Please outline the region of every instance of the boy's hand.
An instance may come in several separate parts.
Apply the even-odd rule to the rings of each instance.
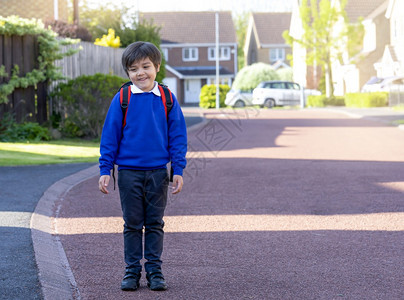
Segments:
[[[102,175],[99,180],[99,189],[102,193],[107,194],[109,193],[107,189],[108,183],[109,185],[110,177],[109,175]]]
[[[173,178],[173,189],[172,194],[176,194],[180,192],[182,190],[183,184],[183,177],[180,175],[174,175]]]

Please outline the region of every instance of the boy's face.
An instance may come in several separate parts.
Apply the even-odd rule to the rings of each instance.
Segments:
[[[148,92],[152,90],[154,86],[154,82],[158,71],[159,71],[160,65],[157,66],[157,69],[148,57],[147,58],[134,62],[128,69],[128,74],[131,82],[144,92]]]

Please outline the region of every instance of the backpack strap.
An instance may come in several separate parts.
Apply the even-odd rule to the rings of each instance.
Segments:
[[[158,86],[161,96],[165,110],[167,120],[168,122],[168,115],[171,110],[173,105],[172,94],[170,90],[169,90],[167,86],[159,83]]]
[[[127,109],[130,101],[131,92],[129,91],[131,83],[132,82],[128,82],[121,86],[120,91],[120,101],[123,118],[122,124],[122,128],[124,128],[126,124]]]
[[[126,121],[127,109],[129,105],[131,93],[130,93],[129,89],[132,84],[133,83],[129,81],[122,85],[119,91],[120,93],[120,101],[123,117],[122,129],[126,125]],[[172,109],[173,103],[172,93],[166,85],[158,83],[158,87],[160,92],[165,111],[167,122],[168,120],[168,115]]]

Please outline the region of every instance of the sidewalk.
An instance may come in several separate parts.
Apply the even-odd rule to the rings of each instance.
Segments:
[[[404,129],[404,117],[404,110],[396,111],[389,107],[369,108],[358,108],[336,107],[330,108],[323,108],[327,110],[345,113],[345,114],[354,118],[363,118],[367,119],[381,122],[387,125],[397,126],[401,129]],[[395,121],[402,121],[403,124],[399,125],[400,124],[394,124]]]

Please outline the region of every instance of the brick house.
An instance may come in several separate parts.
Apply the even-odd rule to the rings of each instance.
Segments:
[[[245,45],[244,49],[246,66],[254,63],[261,62],[273,65],[276,67],[284,66],[289,67],[286,63],[286,56],[292,52],[290,45],[287,45],[282,35],[285,30],[289,29],[291,17],[291,13],[251,13],[248,26]]]
[[[58,19],[67,22],[68,20],[68,0],[0,0],[0,16],[7,17],[12,15],[16,15],[22,18],[30,19],[34,18],[43,20],[42,21]]]
[[[147,20],[160,27],[161,46],[166,62],[166,77],[164,81],[175,94],[181,104],[190,105],[197,105],[199,102],[199,96],[201,87],[206,84],[214,84],[216,80],[216,57],[215,12],[152,12],[148,13],[139,13],[139,20]],[[237,72],[237,42],[236,33],[231,12],[218,12],[219,16],[219,46],[220,83],[231,85]]]
[[[332,63],[332,67],[333,83],[335,91],[334,95],[342,95],[348,91],[350,92],[359,91],[360,87],[371,77],[374,72],[372,69],[373,64],[377,61],[380,54],[380,49],[384,49],[384,43],[388,42],[388,24],[382,18],[386,0],[374,0],[358,1],[352,0],[347,2],[345,9],[350,23],[357,23],[360,17],[364,17],[365,36],[364,43],[364,47],[359,55],[354,58],[350,57],[345,53],[340,61],[335,59]],[[293,71],[294,80],[303,86],[309,88],[318,88],[321,74],[320,69],[306,65],[306,49],[296,42],[293,47]],[[300,39],[303,34],[302,21],[300,15],[300,7],[301,1],[295,0],[292,13],[292,17],[290,27],[290,35],[296,39]],[[340,1],[332,1],[332,5],[339,5]],[[338,32],[340,23],[332,29]]]
[[[341,61],[336,60],[333,65],[334,95],[343,95],[346,93],[359,92],[364,84],[372,77],[377,75],[374,66],[381,58],[386,45],[390,43],[390,25],[385,16],[388,4],[388,0],[373,0],[365,3],[366,6],[359,6],[359,3],[352,1],[347,3],[346,12],[350,23],[358,22],[358,17],[363,17],[362,23],[364,27],[365,31],[362,50],[358,54],[353,57],[348,57],[347,52]]]
[[[404,76],[404,9],[403,11],[404,4],[404,0],[389,0],[388,7],[385,16],[390,23],[390,43],[385,46],[383,54],[380,60],[375,64],[375,68],[377,72],[377,77]]]

